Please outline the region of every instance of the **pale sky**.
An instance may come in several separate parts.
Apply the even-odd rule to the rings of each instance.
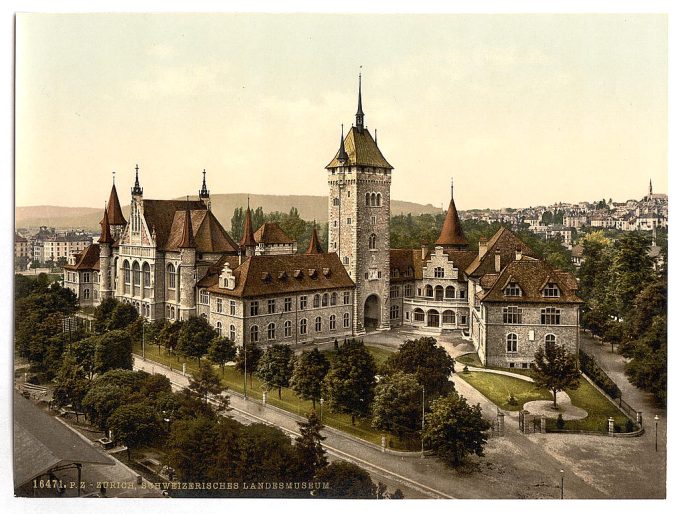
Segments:
[[[325,166],[337,151],[341,122],[348,126],[355,121],[358,67],[363,66],[363,105],[369,130],[378,129],[378,145],[393,167],[392,198],[437,205],[448,201],[449,179],[454,176],[457,206],[462,209],[547,204],[557,201],[642,198],[651,177],[656,192],[667,192],[667,18],[663,15],[229,15],[116,14],[60,15],[17,15],[16,42],[16,205],[104,206],[114,169],[122,204],[128,203],[136,163],[146,198],[168,198],[197,193],[204,167],[212,193],[327,194]]]

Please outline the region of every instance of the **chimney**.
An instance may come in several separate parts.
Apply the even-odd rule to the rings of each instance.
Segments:
[[[516,246],[515,255],[515,259],[519,261],[522,257],[522,249],[520,245],[518,245]]]
[[[479,240],[479,257],[480,259],[486,254],[487,250],[487,240],[486,238],[482,236]]]
[[[242,263],[242,252],[240,248],[238,251],[238,261],[239,267]]]
[[[421,259],[424,261],[426,258],[428,247],[426,243],[425,242],[421,242]]]
[[[501,255],[500,250],[496,250],[495,253],[495,272],[498,273],[501,271]]]

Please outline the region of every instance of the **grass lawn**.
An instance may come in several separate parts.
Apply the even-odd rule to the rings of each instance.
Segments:
[[[504,410],[513,411],[520,411],[525,402],[538,400],[548,400],[552,399],[552,395],[547,390],[538,388],[532,383],[519,379],[507,376],[484,372],[476,372],[472,371],[468,373],[459,372],[457,375],[483,394],[488,399]],[[516,404],[510,404],[509,399],[512,394],[516,400]]]
[[[587,411],[588,415],[585,419],[579,420],[571,420],[565,422],[565,429],[570,430],[596,431],[605,432],[608,430],[607,425],[609,417],[613,417],[617,426],[625,433],[625,426],[628,419],[621,411],[614,406],[595,388],[584,378],[581,376],[579,389],[566,391],[572,400],[572,404]],[[552,423],[548,423],[549,429]]]
[[[356,419],[355,425],[351,425],[351,416],[344,414],[337,414],[331,413],[325,408],[321,414],[321,407],[317,402],[316,409],[317,415],[322,416],[324,424],[344,431],[350,434],[375,444],[381,444],[382,433],[372,428],[369,420],[361,419]],[[293,413],[303,416],[312,411],[312,402],[299,399],[291,389],[283,387],[280,400],[277,389],[271,390],[268,395],[268,403]],[[187,373],[195,373],[198,369],[198,364],[196,360],[186,360],[182,357],[168,354],[162,347],[159,354],[158,346],[151,346],[147,345],[145,349],[145,356],[147,360],[152,360],[170,366],[176,370],[182,370],[182,363],[186,362]],[[225,387],[241,393],[244,391],[244,376],[232,366],[226,366],[223,375],[221,369],[215,368]],[[387,434],[389,447],[404,450],[420,450],[420,441],[400,441],[396,436]],[[247,393],[249,397],[261,400],[264,388],[261,382],[257,377],[253,375],[252,384],[249,376],[246,381]],[[390,352],[380,348],[366,346],[378,363],[378,359],[385,360]],[[137,342],[132,349],[136,354],[141,355],[141,345]],[[328,359],[332,360],[334,351],[325,352]],[[209,364],[206,359],[202,359],[201,365]]]
[[[455,358],[456,363],[460,363],[463,366],[467,365],[477,367],[483,367],[483,366],[477,354],[475,353],[470,353],[462,355]],[[457,367],[457,371],[462,371],[462,367],[460,370]]]

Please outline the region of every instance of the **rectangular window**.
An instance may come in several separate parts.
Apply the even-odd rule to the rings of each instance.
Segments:
[[[541,309],[541,325],[559,325],[560,323],[561,314],[560,309],[553,308],[549,308]]]
[[[222,313],[223,311],[223,302],[222,298],[217,298],[216,301],[216,310],[218,313]]]
[[[259,302],[257,301],[251,301],[250,304],[250,316],[257,316],[259,313]]]
[[[352,224],[352,218],[347,218],[347,224],[350,225]]]
[[[284,299],[284,312],[291,312],[292,310],[292,298],[288,297]]]
[[[276,304],[275,299],[269,299],[267,303],[267,312],[268,314],[272,314],[276,312]]]
[[[411,284],[406,284],[404,287],[404,296],[408,298],[413,297],[413,285]]]
[[[399,292],[400,294],[399,286],[391,286],[390,289],[390,298],[395,299],[393,298],[397,298],[400,296]]]
[[[209,294],[207,290],[203,289],[201,289],[199,295],[199,302],[204,305],[208,305],[209,303]]]
[[[305,295],[302,296],[301,295],[299,300],[300,304],[300,310],[305,310],[307,306],[307,296]]]
[[[343,304],[345,305],[349,305],[350,303],[350,296],[351,296],[350,292],[344,292],[343,295]]]
[[[236,314],[236,303],[234,300],[230,300],[230,315],[235,316]]]
[[[503,324],[522,324],[522,309],[514,306],[510,306],[502,308],[503,320]]]

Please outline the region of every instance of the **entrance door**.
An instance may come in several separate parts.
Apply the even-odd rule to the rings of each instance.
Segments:
[[[438,311],[434,310],[430,310],[429,312],[428,310],[427,322],[427,326],[430,327],[439,327],[440,325],[440,316]]]
[[[366,331],[375,330],[377,329],[380,323],[381,312],[380,307],[380,301],[378,295],[373,294],[368,296],[365,302],[364,309],[364,327]]]

